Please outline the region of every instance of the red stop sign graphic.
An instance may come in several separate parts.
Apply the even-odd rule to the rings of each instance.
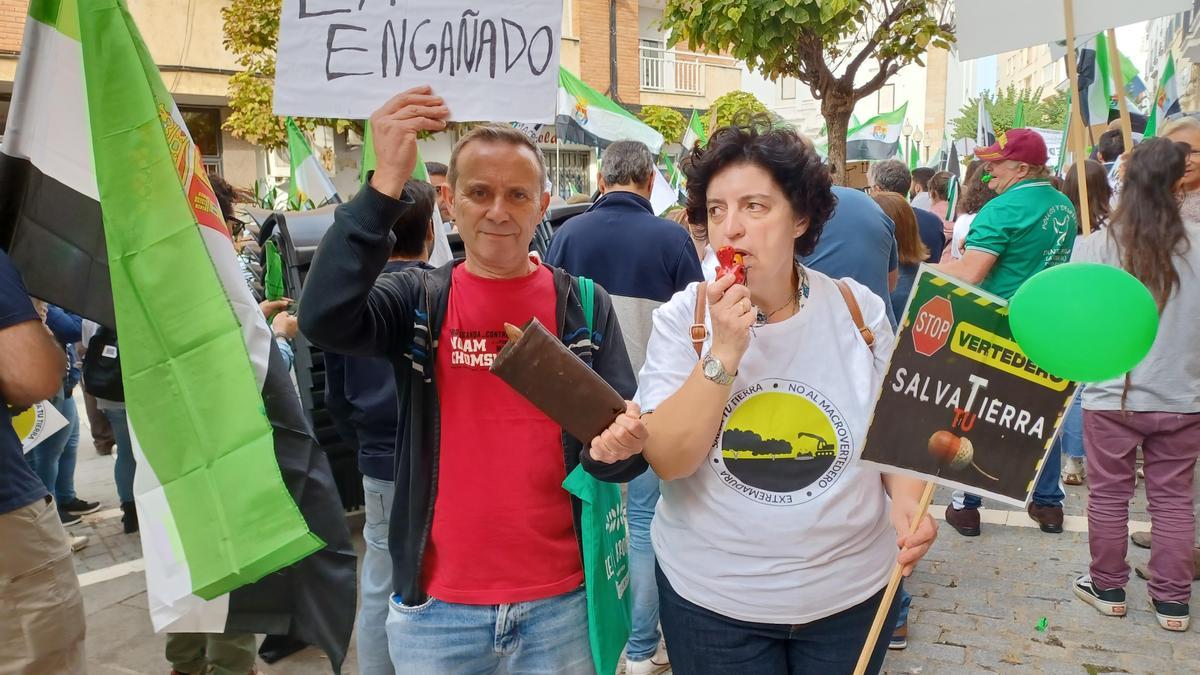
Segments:
[[[939,296],[931,299],[922,306],[915,317],[912,329],[912,336],[915,351],[920,354],[931,357],[947,343],[954,322],[952,305],[947,298]]]

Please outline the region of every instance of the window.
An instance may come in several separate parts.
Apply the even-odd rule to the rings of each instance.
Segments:
[[[221,121],[220,110],[216,108],[190,108],[181,106],[179,109],[193,141],[201,152],[203,164],[207,170],[217,175],[221,175],[223,171],[221,156]]]
[[[781,100],[794,100],[797,96],[797,82],[796,78],[786,77],[780,81],[780,96]]]
[[[895,110],[895,84],[888,84],[881,88],[878,95],[878,110],[881,114]]]

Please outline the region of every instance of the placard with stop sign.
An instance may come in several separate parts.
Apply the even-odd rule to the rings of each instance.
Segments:
[[[912,293],[859,460],[879,471],[911,475],[1020,506],[1027,500],[1039,467],[1053,441],[1065,409],[1074,392],[1073,383],[1057,378],[1031,362],[1012,337],[1006,301],[923,265],[914,283]]]
[[[913,345],[916,352],[925,356],[932,356],[945,346],[949,337],[954,320],[953,306],[948,298],[941,296],[937,296],[927,301],[918,311],[913,321],[912,332]]]

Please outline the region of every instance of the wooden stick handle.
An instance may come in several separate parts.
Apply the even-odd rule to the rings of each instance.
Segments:
[[[1077,172],[1077,179],[1080,203],[1078,219],[1085,235],[1091,233],[1090,208],[1086,177],[1086,158],[1085,134],[1090,132],[1089,121],[1082,118],[1082,104],[1077,69],[1076,37],[1074,23],[1074,7],[1073,0],[1063,0],[1067,53],[1067,66],[1074,103],[1071,107],[1072,121],[1079,123],[1080,132],[1076,137],[1076,143],[1072,149]]]
[[[1125,93],[1126,83],[1121,65],[1120,54],[1116,38],[1115,29],[1109,28],[1107,32],[1107,38],[1109,55],[1110,69],[1114,79],[1114,84],[1117,91],[1118,105],[1120,113],[1122,134],[1125,152],[1131,151],[1133,146],[1131,118]]]
[[[871,627],[867,635],[867,639],[855,669],[854,675],[864,675],[869,664],[875,648],[879,634],[882,630],[902,577],[902,568],[898,561],[895,565]],[[918,504],[917,511],[910,525],[909,535],[916,532],[927,513],[933,497],[935,484],[931,481],[925,483],[925,488]]]

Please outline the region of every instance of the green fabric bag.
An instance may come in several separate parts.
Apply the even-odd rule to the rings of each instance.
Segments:
[[[628,640],[631,627],[631,607],[626,510],[619,485],[600,481],[589,474],[579,464],[564,481],[563,487],[582,502],[581,524],[590,645],[595,669],[598,675],[611,675],[616,672],[620,656]],[[594,287],[592,280],[580,277],[578,281],[584,311],[590,331],[593,323]]]

